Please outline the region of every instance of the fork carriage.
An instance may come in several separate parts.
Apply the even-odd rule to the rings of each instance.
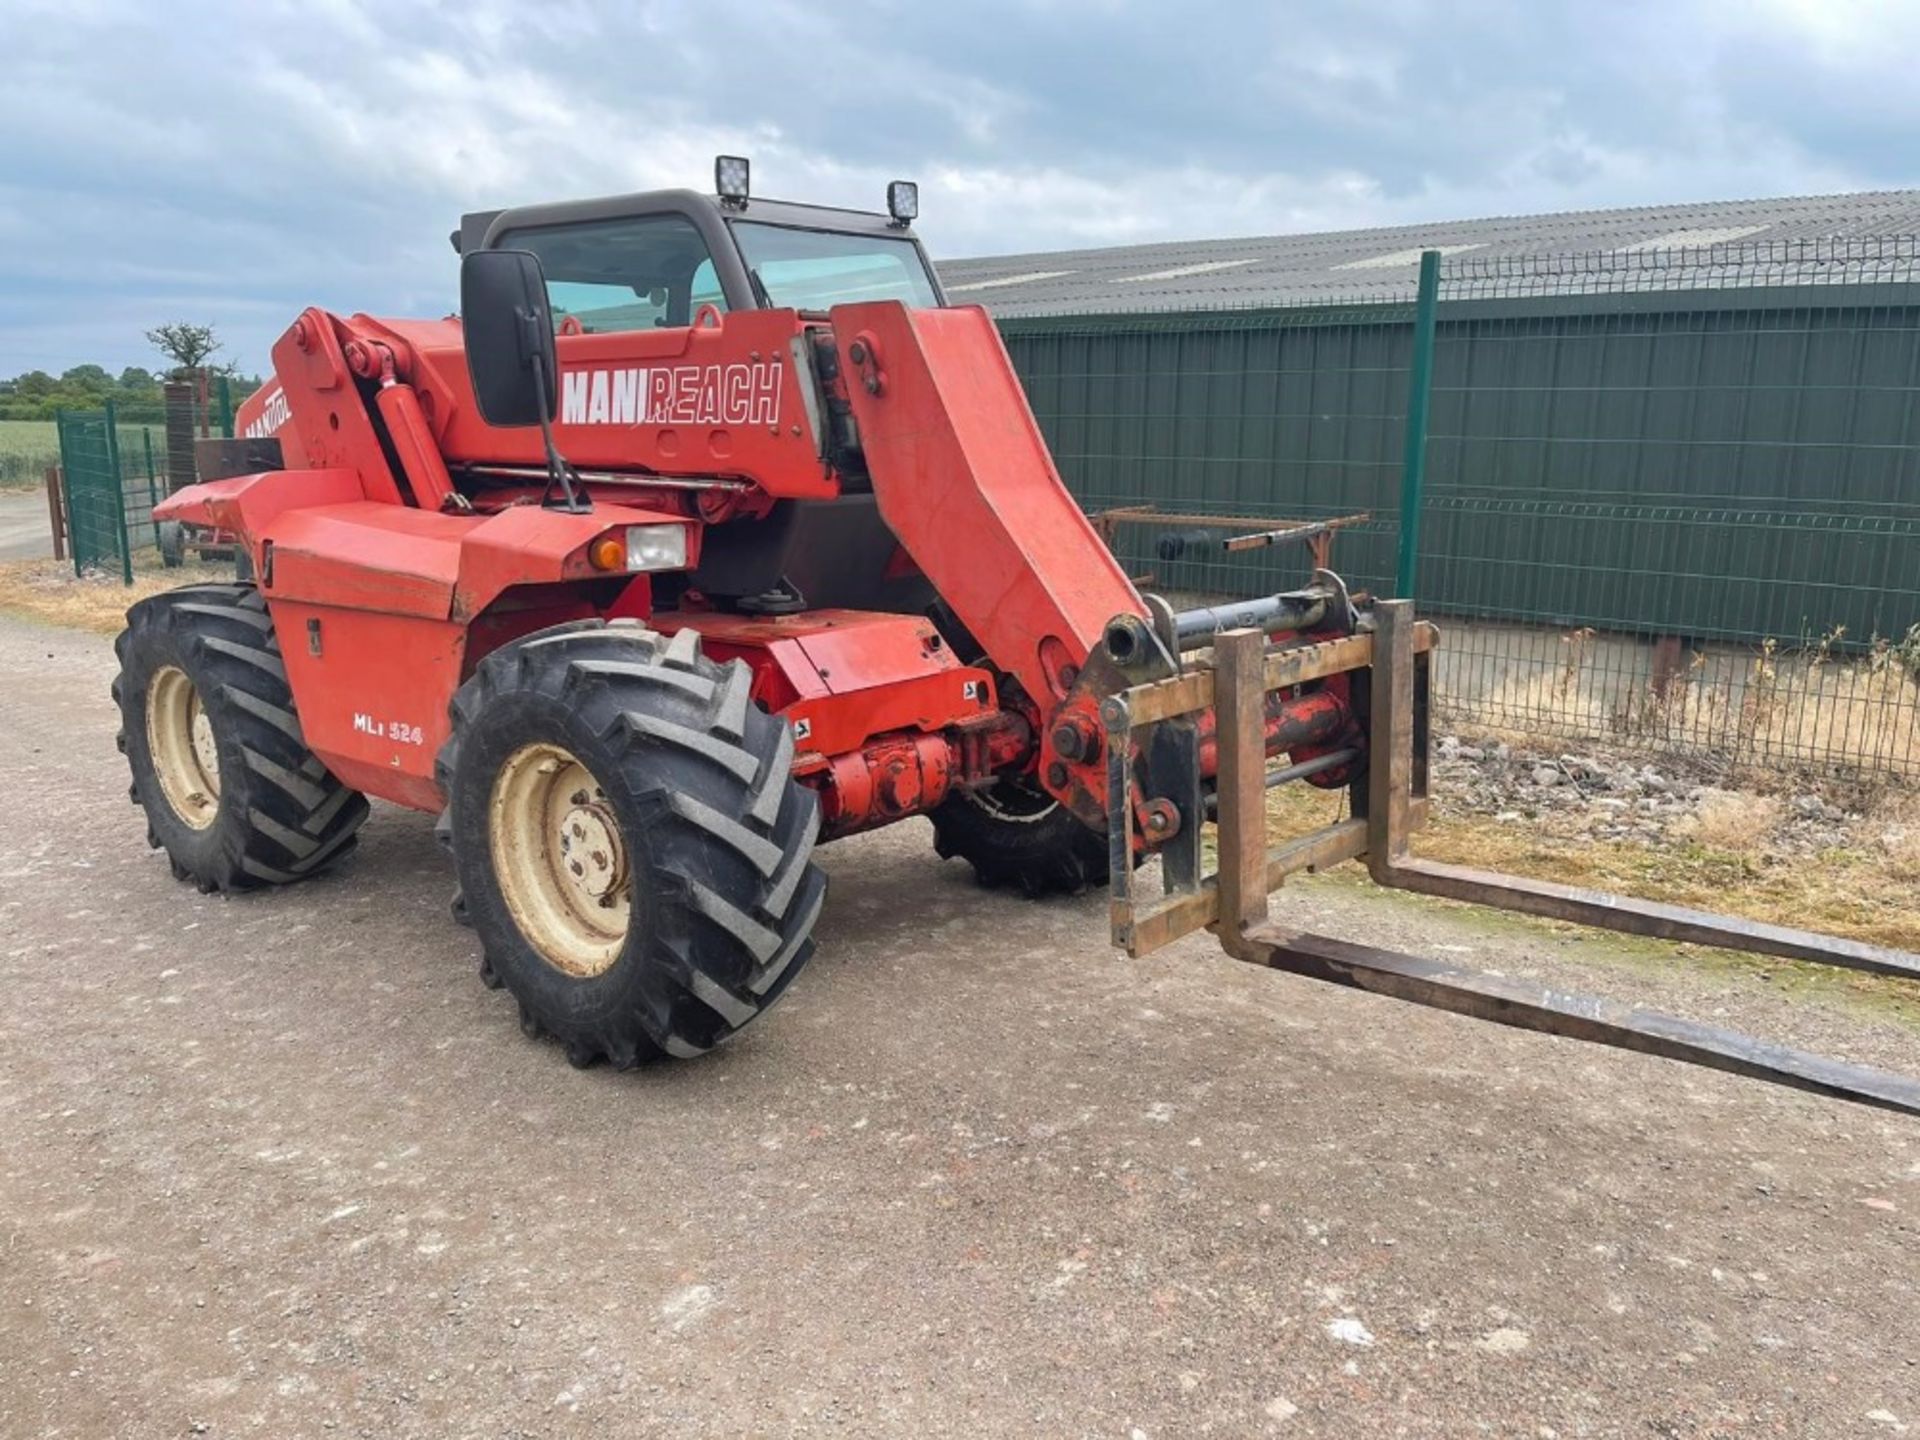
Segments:
[[[1100,706],[1107,739],[1113,942],[1137,958],[1201,928],[1212,929],[1229,955],[1248,963],[1520,1028],[1647,1053],[1883,1108],[1920,1115],[1920,1081],[1835,1061],[1663,1013],[1292,929],[1273,917],[1268,897],[1290,876],[1360,859],[1380,885],[1614,930],[1920,980],[1920,956],[1860,942],[1638,899],[1415,858],[1409,840],[1430,814],[1430,666],[1440,633],[1401,599],[1353,612],[1352,633],[1316,640],[1286,629],[1275,644],[1256,601],[1238,616],[1249,623],[1206,636],[1186,617],[1155,609],[1163,646],[1124,646],[1138,680]],[[1352,707],[1366,717],[1367,763],[1347,750],[1269,769],[1269,695],[1297,698],[1305,687],[1344,677]],[[1351,817],[1303,835],[1270,837],[1267,790],[1343,770],[1351,770]],[[1159,893],[1130,861],[1144,839],[1161,857]],[[1211,786],[1202,778],[1202,718],[1210,712],[1217,758]],[[1207,825],[1213,825],[1217,864],[1207,870]],[[1315,580],[1345,599],[1337,580],[1321,571]],[[1204,638],[1209,646],[1189,658],[1182,648]]]

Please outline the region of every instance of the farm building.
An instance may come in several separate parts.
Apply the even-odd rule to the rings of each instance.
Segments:
[[[1902,636],[1920,617],[1920,545],[1920,190],[1481,220],[1339,233],[1172,243],[948,261],[939,267],[952,300],[984,303],[996,316],[1068,483],[1091,511],[1153,503],[1166,512],[1312,519],[1364,513],[1372,518],[1339,536],[1334,564],[1356,584],[1392,589],[1408,431],[1420,252],[1440,252],[1415,595],[1428,611],[1710,644]],[[1182,548],[1180,527],[1130,524],[1115,539],[1129,565],[1167,589],[1254,590],[1299,574],[1298,556]]]

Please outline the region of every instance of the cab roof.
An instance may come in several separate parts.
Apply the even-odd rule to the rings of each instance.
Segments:
[[[826,231],[915,238],[912,226],[897,224],[884,213],[752,197],[741,205],[723,205],[717,196],[688,189],[671,189],[479,211],[464,215],[459,229],[449,236],[457,253],[485,248],[502,234],[517,229],[625,218],[638,215],[704,209],[723,220],[744,220]]]

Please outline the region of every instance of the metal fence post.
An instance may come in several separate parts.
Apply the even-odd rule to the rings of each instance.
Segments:
[[[107,398],[104,407],[108,473],[113,477],[115,489],[115,512],[118,528],[120,555],[124,583],[130,586],[133,582],[131,559],[131,547],[125,513],[125,481],[122,469],[115,414],[112,398]]]
[[[155,547],[159,546],[159,523],[152,513],[159,499],[150,428],[142,426],[142,437],[145,456],[148,525],[151,530]]]
[[[67,527],[61,466],[46,466],[44,480],[49,509],[49,519],[53,549],[53,558],[57,562],[65,559],[67,550]]]
[[[62,482],[62,499],[66,507],[67,529],[72,551],[76,578],[82,574],[81,547],[75,530],[72,491],[74,472],[68,442],[68,429],[65,410],[56,408],[56,427]]]
[[[1440,254],[1435,250],[1425,250],[1421,255],[1409,377],[1409,390],[1399,520],[1399,535],[1396,596],[1410,600],[1414,594],[1421,513],[1423,499]]]

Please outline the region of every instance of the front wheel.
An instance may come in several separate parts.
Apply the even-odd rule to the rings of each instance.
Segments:
[[[694,1056],[727,1038],[772,1005],[808,960],[827,881],[811,859],[819,828],[818,799],[792,779],[793,739],[789,726],[750,703],[748,668],[706,659],[691,629],[668,639],[631,623],[588,622],[542,633],[490,655],[454,698],[454,732],[439,760],[439,782],[450,803],[441,828],[452,849],[461,888],[457,908],[481,939],[483,979],[515,996],[528,1034],[554,1036],[578,1066],[605,1058],[622,1069],[662,1055]]]
[[[932,813],[936,852],[943,858],[960,858],[970,862],[982,887],[1016,886],[1033,898],[1057,893],[1078,894],[1109,879],[1107,837],[1084,826],[1066,807],[1037,787],[1018,780],[1002,780],[985,790],[955,792]]]

